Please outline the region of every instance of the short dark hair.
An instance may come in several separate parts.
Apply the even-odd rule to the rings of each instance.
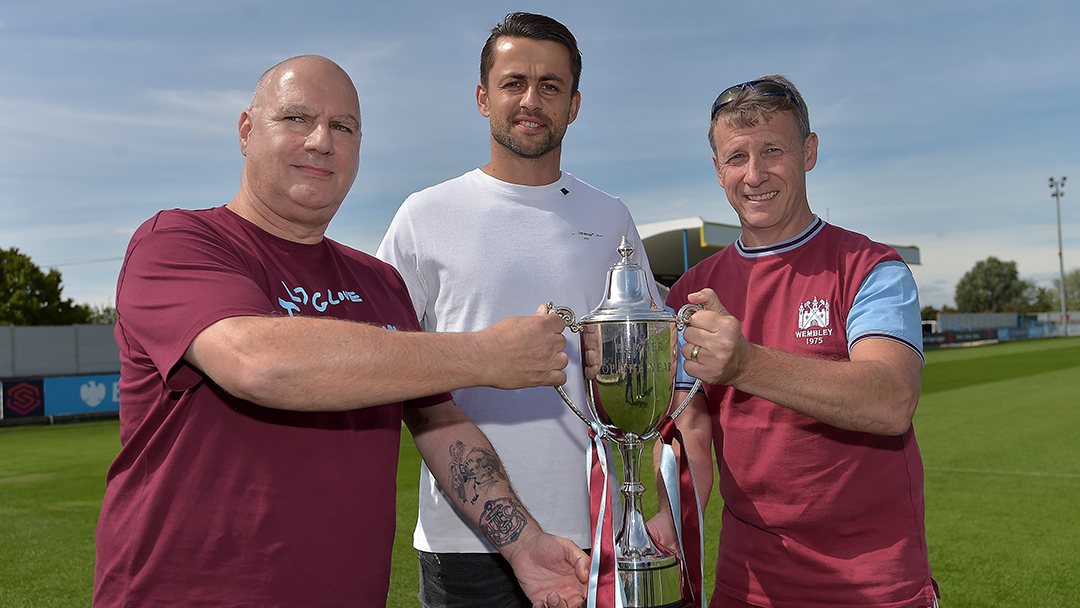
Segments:
[[[564,45],[570,52],[573,81],[571,85],[571,96],[578,91],[579,83],[582,66],[582,57],[575,38],[566,26],[552,18],[542,15],[524,12],[514,12],[506,15],[503,21],[493,28],[482,50],[480,61],[480,81],[486,90],[488,83],[488,76],[495,62],[494,56],[496,41],[501,37],[522,38],[543,41],[553,41]]]

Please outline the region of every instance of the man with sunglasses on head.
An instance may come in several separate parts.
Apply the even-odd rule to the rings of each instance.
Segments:
[[[711,449],[715,448],[724,507],[712,607],[833,608],[840,606],[915,608],[936,605],[936,584],[931,577],[924,523],[923,468],[911,421],[918,402],[923,362],[919,303],[914,278],[896,251],[863,236],[825,223],[810,210],[805,177],[817,162],[818,138],[810,129],[806,103],[789,80],[774,75],[725,89],[713,104],[709,134],[718,179],[743,228],[740,240],[692,268],[671,289],[667,304],[677,309],[687,302],[703,304],[684,331],[677,401],[685,396],[693,376],[703,380],[703,389],[678,419],[701,500],[706,503],[713,486]],[[667,545],[675,544],[667,506],[650,524]]]

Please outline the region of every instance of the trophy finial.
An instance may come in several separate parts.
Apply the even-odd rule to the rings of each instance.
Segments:
[[[629,263],[629,259],[633,252],[634,248],[629,241],[626,235],[623,235],[618,251],[622,257],[622,261],[624,264]]]
[[[634,318],[641,320],[650,320],[661,314],[666,321],[671,315],[655,306],[649,286],[652,279],[645,270],[630,257],[635,250],[625,234],[617,251],[622,256],[620,261],[612,265],[608,272],[604,298],[591,315],[581,320],[582,323],[593,321]]]

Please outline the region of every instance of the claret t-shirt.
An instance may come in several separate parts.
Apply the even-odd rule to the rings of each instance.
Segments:
[[[120,408],[122,449],[108,472],[106,496],[98,526],[94,607],[313,606],[385,606],[395,518],[395,486],[401,424],[401,402],[343,412],[294,412],[261,407],[228,394],[182,358],[195,336],[214,322],[231,316],[326,316],[411,332],[420,330],[407,291],[395,270],[374,258],[327,239],[311,246],[274,237],[223,207],[197,211],[163,211],[142,225],[132,238],[118,282],[116,336],[121,355]],[[422,407],[451,399],[445,394],[404,404]]]

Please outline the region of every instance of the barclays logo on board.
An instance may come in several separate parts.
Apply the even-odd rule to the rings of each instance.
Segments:
[[[90,407],[97,407],[105,398],[107,393],[105,384],[91,380],[81,386],[79,391],[80,397],[85,404]]]

